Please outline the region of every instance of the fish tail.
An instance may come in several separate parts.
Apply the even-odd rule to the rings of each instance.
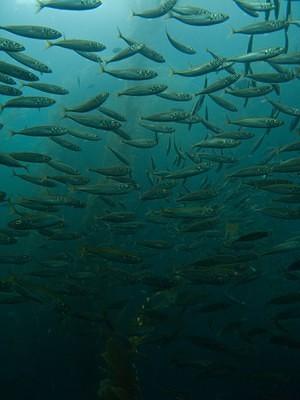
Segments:
[[[230,25],[229,29],[230,27],[230,31],[227,37],[227,39],[230,39],[236,32],[236,30],[232,27]]]
[[[170,66],[169,75],[170,76],[172,76],[176,74],[176,71],[171,67]]]
[[[36,4],[37,10],[36,8],[36,13],[39,13],[45,6],[45,4],[43,4],[42,0],[36,0]]]
[[[227,114],[226,115],[227,124],[232,124],[232,122]]]
[[[121,31],[119,27],[117,25],[118,36],[119,38],[123,38],[122,32]]]
[[[102,62],[100,65],[100,73],[105,73],[106,71],[105,72],[105,67]]]
[[[68,116],[67,112],[68,112],[67,108],[63,107],[61,111],[62,111],[61,118],[61,119],[65,119],[69,117]]]
[[[0,104],[0,114],[3,112],[4,106],[5,105]]]
[[[54,44],[52,42],[48,41],[46,41],[46,49],[47,49],[53,46]]]

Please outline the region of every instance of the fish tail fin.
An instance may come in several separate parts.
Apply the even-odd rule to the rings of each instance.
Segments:
[[[4,106],[3,104],[0,104],[0,114],[3,112]]]
[[[232,122],[229,117],[227,113],[226,116],[226,118],[227,124],[231,124]]]
[[[105,73],[106,72],[105,69],[105,64],[104,66],[102,62],[100,65],[100,73]]]
[[[68,114],[66,113],[68,112],[67,108],[63,107],[61,111],[61,119],[65,119],[68,118]]]
[[[229,29],[230,27],[230,31],[228,35],[227,34],[227,39],[229,39],[237,32],[234,28],[230,26]]]
[[[117,26],[118,37],[120,38],[124,38],[123,37],[122,33],[119,27]]]
[[[52,42],[48,41],[46,41],[46,49],[48,49],[54,45]]]
[[[36,0],[36,13],[39,13],[45,6],[42,1],[43,0]]]
[[[169,76],[172,76],[176,74],[176,70],[171,66],[169,66],[170,70],[169,71]]]

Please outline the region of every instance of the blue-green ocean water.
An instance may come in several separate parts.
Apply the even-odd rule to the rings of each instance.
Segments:
[[[124,196],[107,196],[104,198],[79,192],[71,185],[60,185],[52,190],[31,184],[13,176],[14,169],[0,165],[0,191],[6,192],[9,200],[0,203],[1,229],[6,229],[10,221],[19,217],[18,212],[34,212],[14,205],[21,197],[41,197],[53,194],[72,196],[86,203],[86,208],[61,207],[56,214],[64,220],[66,232],[80,232],[80,238],[72,241],[54,241],[37,230],[28,231],[28,236],[18,237],[16,245],[0,245],[0,255],[30,255],[31,261],[23,265],[0,264],[0,292],[18,293],[24,300],[20,304],[0,304],[0,365],[1,398],[6,400],[91,399],[244,399],[296,400],[300,398],[299,371],[299,323],[300,308],[299,299],[286,304],[267,304],[275,296],[299,293],[299,280],[286,277],[288,265],[299,260],[299,246],[272,255],[263,254],[291,238],[296,241],[299,234],[299,218],[276,218],[262,212],[265,207],[300,209],[298,204],[276,203],[273,200],[280,196],[245,185],[247,179],[286,179],[299,186],[299,171],[239,179],[229,179],[228,176],[239,169],[264,163],[271,151],[299,140],[299,126],[292,131],[289,128],[292,116],[281,113],[278,118],[285,124],[267,134],[262,144],[254,154],[251,150],[264,131],[260,129],[249,128],[256,136],[233,149],[200,149],[214,155],[230,155],[238,159],[237,165],[211,164],[207,173],[178,181],[167,198],[142,202],[141,195],[157,183],[156,170],[174,170],[195,165],[186,154],[194,151],[191,145],[215,134],[201,124],[195,124],[190,132],[186,124],[164,123],[177,129],[170,140],[170,135],[160,133],[157,145],[149,150],[127,146],[114,132],[85,128],[64,117],[64,107],[76,105],[102,92],[111,94],[104,105],[126,116],[127,122],[121,124],[132,138],[152,138],[153,135],[137,124],[142,116],[181,108],[189,113],[197,99],[179,104],[155,96],[120,97],[116,93],[136,83],[114,78],[101,71],[100,66],[64,48],[53,47],[46,50],[46,41],[20,37],[2,30],[0,36],[23,43],[27,54],[51,66],[52,74],[38,74],[42,82],[61,85],[71,92],[66,96],[53,96],[24,87],[23,96],[43,95],[55,98],[56,104],[46,109],[5,108],[1,114],[1,153],[29,151],[47,154],[79,170],[82,175],[91,178],[91,184],[109,181],[104,177],[88,171],[88,169],[120,165],[107,146],[116,149],[130,161],[136,189]],[[212,60],[206,48],[225,58],[246,53],[249,36],[231,33],[231,29],[264,20],[264,13],[253,19],[239,9],[232,0],[194,0],[193,5],[228,14],[230,18],[222,24],[201,27],[189,26],[166,16],[151,20],[132,16],[132,11],[156,7],[158,2],[150,0],[106,0],[103,5],[93,11],[65,11],[46,8],[36,13],[36,4],[31,0],[0,0],[0,25],[43,25],[57,29],[66,37],[104,42],[106,50],[98,54],[106,60],[127,45],[118,37],[118,27],[124,35],[147,44],[165,57],[166,63],[156,63],[137,54],[125,60],[107,66],[107,68],[152,68],[159,76],[153,81],[168,84],[169,90],[194,94],[203,88],[205,76],[188,78],[171,74],[171,69],[182,70]],[[189,233],[181,232],[181,224],[188,221],[160,216],[157,223],[148,222],[148,211],[192,205],[175,201],[182,194],[210,186],[218,191],[216,198],[193,203],[194,206],[218,208],[218,223],[211,230]],[[181,272],[195,261],[218,255],[254,255],[250,260],[229,268],[232,270],[247,267],[254,275],[249,281],[204,283]],[[239,128],[227,124],[227,119],[270,116],[272,108],[265,97],[251,98],[246,108],[242,100],[225,94],[223,90],[216,93],[237,105],[238,113],[229,113],[207,97],[199,113],[204,118],[206,106],[209,120],[225,131]],[[71,137],[69,139],[81,147],[81,152],[72,152],[58,146],[47,138],[33,138],[9,133],[38,125],[55,124],[99,134],[101,141],[91,142]],[[82,248],[104,246],[139,254],[143,262],[134,266],[101,257],[87,257]],[[98,217],[110,212],[132,211],[142,226],[134,232],[114,233],[112,223],[105,223]],[[267,97],[293,107],[300,107],[300,84],[295,73],[295,79],[280,85],[280,96],[272,92]],[[284,46],[284,31],[254,37],[253,51],[268,47]],[[68,262],[51,277],[37,277],[31,272],[49,270],[44,264],[58,255],[64,254]],[[179,41],[192,46],[197,52],[192,56],[181,53],[169,44],[164,31],[167,29]],[[250,241],[240,248],[227,244],[248,232],[268,232],[268,238]],[[45,164],[27,164],[31,175],[47,176],[61,174]],[[299,52],[299,26],[292,25],[288,28],[289,52]],[[141,247],[141,240],[167,240],[171,247],[165,250]],[[223,346],[193,345],[191,336],[210,338]],[[299,157],[299,152],[277,154],[268,164]],[[299,310],[299,316],[280,321],[276,316],[281,311]],[[220,303],[230,306],[213,312],[201,312],[201,306]],[[255,72],[275,71],[263,61],[251,64]],[[224,70],[208,74],[208,84],[229,74]],[[292,2],[292,19],[300,20],[300,2]],[[109,340],[117,355],[113,361],[107,361]],[[174,137],[185,158],[178,165]],[[0,60],[18,64],[1,50]],[[136,391],[125,393],[134,375]],[[280,18],[284,18],[287,1],[281,1]],[[116,390],[104,395],[100,389],[105,385]],[[272,338],[282,337],[284,344],[271,344]],[[241,77],[236,86],[245,87],[248,80]],[[243,64],[233,64],[237,72],[244,73]],[[295,72],[299,64],[281,66]],[[76,273],[88,273],[88,279],[79,279]],[[145,277],[154,276],[156,284],[149,284]],[[0,95],[0,104],[6,103],[8,97]],[[186,5],[187,1],[179,0],[178,5]],[[231,321],[239,326],[230,328]]]

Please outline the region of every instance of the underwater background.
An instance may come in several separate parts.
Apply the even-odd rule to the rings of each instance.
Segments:
[[[300,96],[299,1],[178,0],[107,0],[89,10],[78,0],[62,1],[0,0],[0,136],[0,370],[1,398],[9,400],[92,399],[112,400],[157,399],[192,400],[204,399],[225,400],[229,399],[300,400],[299,370],[300,270]],[[55,40],[35,39],[9,32],[5,26],[49,26],[62,34]],[[52,72],[42,73],[11,58],[4,46],[17,46],[2,39],[21,43],[25,48],[24,53],[48,66]],[[39,91],[26,85],[32,83],[10,68],[11,64],[30,71],[42,82],[66,89],[65,95]],[[265,21],[282,22],[281,28],[271,33],[240,34],[231,30]],[[99,57],[96,62],[76,53],[77,40],[84,40],[87,48],[95,42],[106,46],[101,52],[85,50]],[[10,84],[1,80],[1,74],[14,79],[21,96],[5,95]],[[63,135],[52,137],[44,126],[64,127]],[[37,96],[54,99],[55,103],[44,108],[39,106]],[[166,32],[179,43],[192,48],[191,55],[168,40]],[[261,59],[260,49],[278,49],[277,55]],[[229,76],[236,80],[210,89],[210,85]],[[122,92],[143,85],[144,92],[133,96]],[[195,67],[207,64],[216,59],[217,64],[189,75]],[[169,98],[160,97],[157,86],[165,84]],[[128,46],[123,36],[140,45],[138,50]],[[270,6],[270,13],[252,10],[262,5]],[[146,45],[157,52],[147,57],[143,53]],[[53,43],[73,39],[68,48]],[[53,161],[37,162],[41,155],[50,156]],[[265,92],[248,95],[252,89],[263,87]],[[96,96],[107,93],[101,106]],[[251,55],[250,61],[238,59],[247,53]],[[155,72],[154,80],[142,75]],[[39,127],[34,133],[25,132],[31,127]],[[106,113],[99,112],[98,107],[107,107]],[[154,15],[147,16],[146,10],[153,10]],[[37,13],[37,2],[44,7]],[[230,90],[245,91],[230,94]],[[78,121],[78,115],[88,119]],[[95,129],[93,123],[103,127]]]

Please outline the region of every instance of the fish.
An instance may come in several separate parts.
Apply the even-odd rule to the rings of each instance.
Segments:
[[[152,139],[140,138],[137,138],[133,139],[123,139],[122,142],[128,145],[133,147],[145,149],[152,148],[158,145],[158,141],[157,138]]]
[[[11,136],[20,135],[35,137],[43,137],[60,136],[65,135],[69,133],[69,129],[56,125],[43,125],[41,126],[36,126],[18,131],[11,131]]]
[[[0,104],[0,112],[4,110],[2,109],[9,108],[38,108],[38,109],[42,108],[49,107],[55,104],[56,102],[54,99],[46,97],[36,96],[19,96],[19,97],[9,100],[3,104]]]
[[[68,10],[77,11],[92,10],[97,8],[102,5],[102,1],[100,0],[46,0],[37,0],[37,3],[38,11],[42,10],[44,8],[49,8],[61,10]]]
[[[279,64],[288,65],[299,64],[300,62],[300,53],[298,50],[297,52],[293,52],[282,54],[279,55],[273,58],[272,57],[271,63],[274,64]]]
[[[50,84],[39,82],[32,82],[28,83],[22,83],[22,87],[28,87],[44,92],[59,95],[65,95],[69,94],[69,91],[61,86]]]
[[[132,80],[136,81],[153,79],[158,76],[157,72],[153,70],[147,69],[134,68],[126,69],[116,69],[112,70],[106,69],[102,64],[101,68],[101,72],[106,73],[110,75],[119,79],[128,80]]]
[[[165,133],[170,134],[175,132],[175,128],[169,126],[158,124],[151,124],[147,123],[139,122],[139,125],[146,129],[147,129],[153,132],[160,133]]]
[[[231,30],[234,33],[246,34],[250,35],[265,34],[275,32],[281,30],[286,29],[289,27],[290,21],[286,20],[269,20],[267,21],[262,21],[257,23],[251,24],[241,28]]]
[[[105,45],[99,42],[92,41],[88,40],[76,39],[64,39],[55,42],[47,41],[47,48],[53,47],[55,46],[77,51],[90,52],[98,52],[103,51],[106,47]]]
[[[113,182],[113,183],[108,182],[106,183],[100,183],[93,185],[82,186],[82,184],[77,187],[76,186],[76,190],[80,192],[84,192],[96,195],[105,195],[109,196],[118,195],[123,195],[131,192],[136,189],[133,185],[125,183],[117,183]]]
[[[12,157],[16,160],[24,162],[37,163],[48,163],[50,160],[51,162],[51,156],[45,154],[33,152],[11,152],[10,155]]]
[[[100,141],[101,139],[98,135],[91,132],[83,131],[85,130],[80,130],[80,131],[68,128],[66,133],[67,133],[72,136],[83,140],[92,141]]]
[[[51,160],[47,162],[47,165],[54,169],[64,173],[68,175],[80,175],[80,171],[76,169],[69,165],[57,160],[51,159]]]
[[[118,32],[119,38],[120,38],[126,42],[129,46],[136,44],[141,44],[143,45],[140,51],[140,54],[146,58],[157,63],[165,63],[165,58],[159,53],[144,43],[138,42],[130,38],[124,36],[118,27]]]
[[[14,176],[21,178],[23,180],[33,184],[36,185],[44,187],[52,188],[57,186],[57,184],[52,180],[46,177],[41,176],[37,176],[25,174],[18,174],[15,172],[14,171]]]
[[[210,98],[217,104],[223,108],[229,111],[233,112],[237,112],[238,110],[237,108],[234,104],[220,96],[215,95],[211,94],[209,94],[209,98]],[[226,89],[225,90],[226,92]]]
[[[5,153],[1,152],[0,155],[0,164],[8,167],[19,168],[24,168],[22,169],[28,170],[28,167],[22,164],[8,153]]]
[[[81,255],[90,255],[99,256],[108,260],[122,263],[127,264],[139,264],[143,262],[142,257],[137,254],[115,247],[90,247],[89,246],[81,248]]]
[[[127,120],[125,116],[117,112],[106,107],[100,106],[99,108],[98,106],[98,111],[99,111],[103,114],[111,118],[120,122],[126,122]]]
[[[95,53],[91,52],[82,51],[78,50],[75,50],[76,53],[82,57],[96,63],[101,64],[103,61],[101,57]]]
[[[62,147],[71,151],[78,152],[82,150],[77,144],[70,142],[70,141],[57,136],[54,136],[50,137],[50,140],[55,143]]]
[[[129,167],[121,166],[110,166],[112,167],[94,168],[89,168],[88,170],[92,172],[95,172],[101,175],[110,176],[125,176],[131,174],[131,170]]]
[[[226,148],[231,148],[239,146],[242,142],[239,140],[228,138],[222,138],[214,137],[214,138],[201,141],[197,143],[194,143],[192,147],[195,148],[219,148],[223,149]]]
[[[46,26],[28,25],[1,25],[0,29],[14,34],[20,36],[33,39],[47,40],[51,40],[60,38],[62,35],[60,32],[55,29]]]
[[[181,111],[169,111],[151,115],[147,116],[142,116],[141,119],[142,120],[158,122],[176,122],[182,120],[184,120],[189,117],[189,113],[179,110]]]
[[[23,53],[19,53],[7,51],[6,53],[12,58],[22,64],[36,71],[43,73],[51,73],[52,69],[47,65]]]
[[[239,80],[241,76],[240,74],[232,74],[218,80],[204,88],[200,91],[195,93],[195,97],[196,96],[204,94],[210,94],[228,87]]]
[[[0,264],[17,265],[23,265],[28,263],[31,262],[32,258],[30,255],[0,255]]]
[[[5,85],[0,84],[0,93],[1,95],[10,96],[21,96],[23,94],[22,91],[16,88],[11,86]]]
[[[165,0],[156,8],[150,9],[140,12],[132,11],[132,15],[144,18],[150,18],[150,19],[154,18],[158,18],[165,15],[166,14],[176,5],[177,1],[178,0]]]
[[[22,80],[27,81],[33,82],[39,80],[38,76],[27,70],[21,67],[2,61],[0,61],[0,73],[5,74],[11,77]]]
[[[229,19],[229,15],[222,13],[211,13],[207,15],[203,16],[193,15],[180,15],[173,13],[175,12],[169,12],[169,17],[177,20],[185,24],[195,26],[209,26],[218,24],[223,23]]]
[[[121,127],[121,123],[118,121],[110,119],[105,118],[101,118],[100,115],[94,114],[83,114],[83,115],[75,113],[65,113],[64,118],[70,119],[76,122],[81,125],[101,130],[113,131]],[[73,130],[73,134],[74,136],[74,132]]]
[[[164,91],[164,92],[156,94],[158,97],[173,101],[188,101],[192,100],[193,96],[191,94],[182,92],[168,92]]]
[[[245,127],[260,128],[277,128],[283,125],[285,123],[284,122],[278,119],[266,117],[248,117],[250,118],[245,118],[237,120],[231,120],[227,117],[228,124],[231,124]]]
[[[251,52],[240,56],[232,57],[227,58],[227,60],[235,63],[246,63],[260,61],[270,59],[284,53],[285,49],[282,47],[275,47],[273,48],[266,48],[255,52]]]
[[[106,64],[123,60],[133,56],[141,51],[144,45],[145,44],[139,43],[135,44],[133,44],[122,50],[114,55],[110,58],[109,59],[105,59],[104,62]]]
[[[143,84],[145,85],[140,85],[127,88],[120,92],[118,92],[118,96],[144,96],[155,95],[165,91],[168,87],[167,85],[163,84],[151,84],[147,85]]]
[[[1,72],[0,73],[0,82],[4,83],[8,85],[15,85],[16,83],[16,81],[9,76]]]
[[[178,41],[170,35],[166,28],[166,35],[170,43],[174,48],[183,53],[191,55],[196,54],[196,50],[193,47],[189,46],[186,45]]]
[[[25,47],[21,44],[17,42],[13,41],[9,39],[0,37],[0,51],[11,52],[20,52],[25,50]]]
[[[99,107],[106,101],[109,96],[109,92],[102,92],[104,93],[100,93],[92,98],[81,104],[77,106],[69,107],[64,107],[64,112],[73,112],[83,113],[88,112],[94,110]]]
[[[233,96],[244,98],[250,98],[264,96],[269,93],[273,91],[273,87],[270,85],[260,85],[262,86],[257,86],[246,88],[239,89],[234,87],[228,88],[225,89],[225,92]]]

